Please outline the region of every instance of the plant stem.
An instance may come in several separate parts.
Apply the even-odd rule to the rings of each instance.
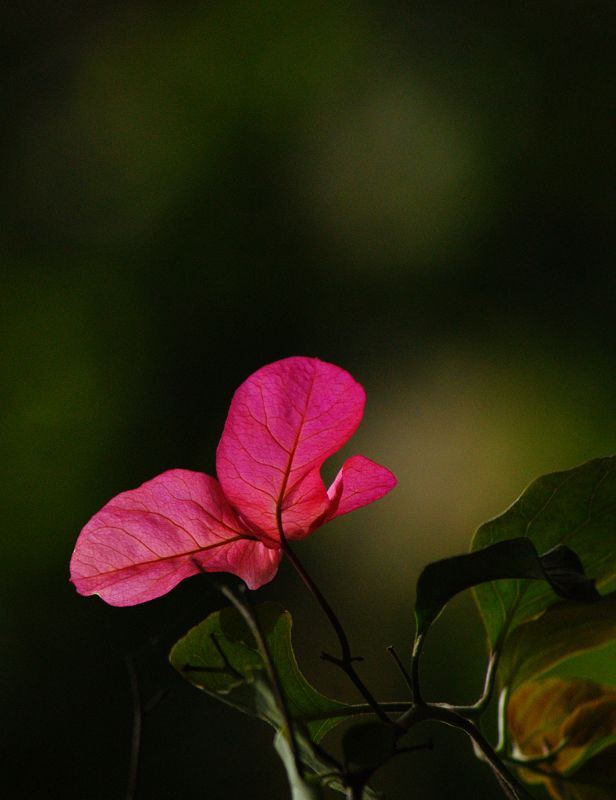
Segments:
[[[407,685],[413,694],[413,683],[411,677],[405,667],[396,650],[394,646],[387,646],[387,651],[391,656],[393,658]]]
[[[506,795],[512,800],[521,800],[532,797],[526,789],[508,769],[495,752],[493,748],[475,724],[457,714],[455,721],[448,722],[446,718],[441,719],[446,724],[452,724],[465,732],[473,742],[491,768]]]
[[[129,676],[132,700],[133,702],[133,721],[131,739],[131,749],[128,780],[126,791],[126,800],[133,800],[136,796],[138,778],[140,762],[141,740],[143,713],[141,697],[138,680],[132,656],[126,656],[125,662]]]
[[[368,704],[373,712],[385,723],[390,725],[391,721],[365,685],[355,670],[352,662],[360,660],[352,655],[349,641],[345,631],[336,614],[331,606],[288,543],[283,531],[280,512],[279,514],[278,525],[282,549],[303,582],[321,607],[333,628],[338,639],[341,651],[341,657],[337,658],[323,652],[322,658],[335,664],[344,671]]]
[[[351,653],[350,645],[345,631],[337,616],[328,601],[308,573],[306,569],[292,549],[286,539],[281,538],[283,551],[306,586],[315,598],[328,618],[335,632],[340,644],[343,659],[347,660],[352,658]]]
[[[434,703],[410,704],[403,702],[381,703],[381,708],[385,711],[393,712],[400,711],[404,712],[395,723],[405,731],[422,722],[429,721],[439,722],[463,731],[472,741],[482,758],[490,767],[509,800],[532,800],[532,797],[523,785],[512,775],[493,748],[473,721],[460,713],[460,708]],[[373,712],[372,706],[365,704],[357,704],[333,712],[320,714],[318,718],[351,716]],[[310,717],[306,716],[302,720],[310,722]],[[531,762],[529,769],[534,768]],[[543,770],[540,774],[547,774]]]
[[[414,725],[424,721],[436,721],[461,730],[471,739],[477,751],[490,767],[509,800],[532,800],[532,796],[507,768],[474,722],[448,706],[434,703],[426,703],[419,705],[414,705],[409,709],[397,720],[397,724],[407,730]]]
[[[241,601],[229,587],[222,585],[221,592],[227,597],[244,619],[252,634],[263,659],[277,704],[283,718],[295,764],[298,775],[303,776],[304,769],[290,714],[277,670],[273,660],[266,640],[261,629],[257,616],[245,600]]]
[[[495,682],[497,668],[500,654],[499,650],[494,650],[490,655],[487,666],[483,689],[480,697],[474,704],[465,706],[456,706],[456,710],[463,715],[477,720],[485,711],[491,700]]]
[[[316,720],[338,718],[372,714],[376,712],[370,704],[353,704],[341,706],[339,709],[328,711],[319,711],[312,714],[305,714],[300,717],[303,722],[308,722]],[[412,706],[408,701],[394,701],[392,702],[380,702],[379,705],[382,710],[387,713],[402,713],[408,710]]]

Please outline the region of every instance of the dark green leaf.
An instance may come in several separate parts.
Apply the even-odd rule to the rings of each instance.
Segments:
[[[499,672],[502,685],[514,689],[525,681],[538,676],[553,668],[561,662],[577,654],[603,646],[616,638],[616,593],[612,593],[593,605],[565,603],[557,603],[546,610],[542,615],[515,628],[505,642],[500,659]]]
[[[583,564],[577,554],[566,545],[560,544],[541,556],[541,564],[548,582],[556,594],[565,599],[583,603],[591,603],[598,602],[601,598],[595,587],[595,581],[585,575]]]
[[[616,456],[592,461],[570,470],[544,476],[533,482],[513,505],[500,516],[482,525],[473,537],[472,550],[477,551],[501,541],[522,537],[530,539],[540,553],[564,544],[568,545],[579,557],[587,574],[597,581],[598,586],[606,586],[616,575]],[[541,613],[558,600],[548,584],[519,579],[485,584],[475,588],[476,598],[485,623],[490,643],[493,647],[504,629],[511,630]]]
[[[393,755],[395,751],[397,738],[396,728],[379,721],[358,723],[348,728],[344,733],[342,743],[346,767],[349,772],[362,775],[367,779],[376,769],[388,761]]]
[[[329,759],[320,752],[316,750],[314,745],[300,730],[297,735],[302,761],[313,773],[302,777],[297,774],[289,745],[282,733],[277,733],[274,740],[274,745],[286,768],[290,784],[293,792],[293,800],[321,798],[324,786],[346,795],[343,777],[337,764],[332,764]],[[378,800],[382,796],[366,785],[363,791],[363,800]]]
[[[171,664],[190,682],[221,700],[247,713],[262,718],[279,730],[284,724],[267,679],[263,661],[247,625],[235,608],[227,608],[212,614],[178,641],[170,653]],[[292,620],[290,614],[277,604],[265,603],[255,609],[284,693],[291,718],[304,723],[312,739],[317,741],[344,718],[348,706],[325,697],[315,690],[301,674],[292,649],[291,634]]]
[[[547,581],[555,592],[570,599],[583,600],[598,599],[591,582],[583,576],[579,559],[567,547],[561,546],[540,557],[531,541],[526,538],[516,538],[491,545],[475,552],[441,560],[428,565],[422,572],[418,580],[415,611],[418,633],[422,634],[436,618],[449,600],[460,592],[483,583],[501,579],[521,578]]]
[[[343,778],[337,765],[331,763],[322,753],[317,751],[312,743],[300,730],[297,734],[297,738],[303,763],[313,774],[298,776],[287,739],[281,733],[277,733],[274,740],[274,745],[285,766],[293,794],[293,800],[311,800],[321,798],[324,786],[346,795],[346,789],[343,783]],[[369,786],[363,786],[363,800],[380,800],[381,795],[377,793]]]

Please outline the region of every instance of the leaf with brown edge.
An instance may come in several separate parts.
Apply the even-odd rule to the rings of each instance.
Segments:
[[[593,605],[565,602],[560,602],[548,608],[542,615],[519,626],[507,637],[502,650],[499,665],[500,683],[512,690],[523,683],[552,669],[562,662],[576,655],[602,646],[616,638],[616,593],[612,593]]]
[[[555,800],[602,800],[615,797],[616,790],[616,689],[584,679],[547,678],[539,681],[529,681],[520,686],[511,696],[507,710],[507,723],[512,746],[512,755],[518,763],[526,761],[528,766],[520,766],[520,775],[527,783],[543,783]]]

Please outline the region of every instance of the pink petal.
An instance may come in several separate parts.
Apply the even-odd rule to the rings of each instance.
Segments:
[[[319,472],[324,460],[342,447],[357,428],[363,414],[365,395],[362,387],[343,369],[314,358],[291,357],[263,367],[248,378],[235,392],[217,452],[217,473],[226,497],[252,529],[265,540],[278,541],[277,509],[280,509],[284,534],[291,539],[301,538],[309,533],[314,522],[328,513],[330,502]]]
[[[182,580],[200,571],[194,559],[208,572],[230,572],[244,579],[250,588],[256,588],[274,578],[281,556],[280,549],[271,549],[253,538],[227,503],[217,481],[202,473],[176,469],[163,473],[139,487],[116,496],[87,523],[79,536],[71,561],[71,580],[82,595],[98,594],[111,605],[127,606],[153,599],[166,593]]]
[[[331,519],[378,500],[394,488],[397,483],[395,476],[386,468],[360,455],[356,455],[346,460],[328,491],[328,495],[332,503],[326,519]]]

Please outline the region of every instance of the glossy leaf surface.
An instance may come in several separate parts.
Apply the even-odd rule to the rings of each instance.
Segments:
[[[592,461],[570,470],[546,475],[533,482],[513,505],[500,516],[482,525],[473,537],[472,550],[476,551],[501,541],[521,537],[528,537],[539,552],[545,552],[561,544],[566,544],[578,555],[588,576],[596,580],[598,587],[606,585],[616,574],[616,456]],[[475,589],[476,598],[485,623],[491,645],[495,644],[504,628],[513,629],[544,611],[558,600],[548,584],[521,580],[489,582]]]

